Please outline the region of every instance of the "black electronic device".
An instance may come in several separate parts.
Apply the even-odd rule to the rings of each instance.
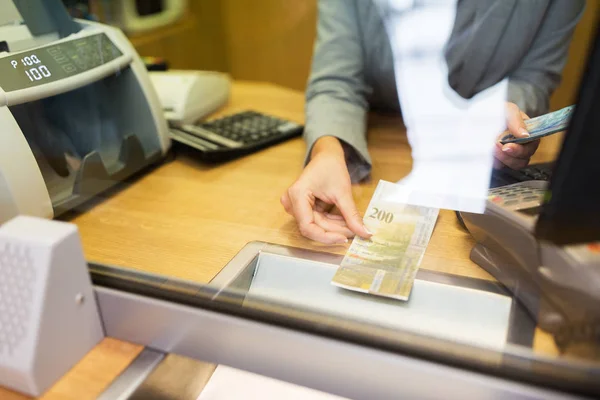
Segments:
[[[537,174],[538,179],[526,180],[490,189],[484,214],[460,213],[462,220],[476,242],[470,258],[489,272],[515,294],[530,312],[541,328],[552,333],[562,352],[571,344],[584,342],[592,348],[600,349],[600,218],[600,163],[597,158],[600,147],[600,27],[588,58],[587,68],[582,81],[577,102],[557,159],[550,174],[541,170],[533,171],[529,175]]]
[[[171,127],[171,136],[174,141],[193,147],[197,152],[201,160],[209,162],[222,162],[245,155],[253,153],[281,142],[301,135],[303,131],[303,126],[294,122],[254,111],[244,111],[214,120],[193,125],[180,125]]]
[[[591,49],[587,66],[580,88],[577,104],[560,152],[549,186],[546,201],[536,224],[535,234],[539,239],[548,240],[557,244],[573,244],[600,241],[600,163],[599,159],[600,149],[600,28]]]
[[[533,164],[518,170],[514,170],[508,167],[494,170],[492,173],[490,188],[494,188],[531,180],[549,181],[551,179],[554,162],[548,162],[546,163],[541,163]]]

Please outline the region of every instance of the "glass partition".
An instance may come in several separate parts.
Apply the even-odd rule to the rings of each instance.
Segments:
[[[64,1],[81,26],[118,28],[131,51],[133,63],[78,90],[8,107],[19,125],[38,127],[24,134],[27,140],[40,135],[39,127],[56,120],[75,127],[68,135],[76,156],[67,159],[69,172],[79,168],[85,155],[96,150],[104,161],[122,166],[121,145],[130,134],[144,140],[131,151],[141,157],[137,166],[120,175],[91,174],[96,188],[84,202],[65,203],[55,211],[56,219],[77,225],[94,284],[197,307],[486,374],[560,390],[598,394],[600,378],[600,255],[596,242],[557,245],[535,238],[535,225],[540,211],[562,182],[549,183],[564,138],[579,126],[572,125],[526,144],[499,142],[506,134],[523,135],[527,120],[585,101],[591,114],[575,113],[582,127],[600,105],[578,95],[596,39],[598,6],[596,1],[549,2],[538,10],[519,2],[513,8],[493,5],[486,13],[457,4],[447,9],[450,25],[426,25],[434,44],[442,40],[444,84],[465,103],[496,87],[505,91],[497,113],[503,122],[481,160],[466,151],[459,159],[444,160],[427,176],[450,174],[454,164],[482,165],[489,183],[482,194],[485,207],[476,212],[441,207],[415,265],[418,270],[406,301],[333,286],[332,280],[347,253],[362,234],[364,243],[377,243],[378,231],[364,233],[370,203],[381,180],[396,183],[416,174],[427,158],[414,121],[435,121],[445,110],[419,109],[402,92],[402,82],[410,84],[400,59],[393,15],[421,15],[418,7],[395,14],[399,1],[281,1],[201,0],[150,2],[110,1]],[[51,197],[64,200],[63,178],[50,167],[43,173]],[[439,131],[440,152],[455,152],[470,142],[460,135],[455,146]],[[471,197],[468,179],[447,184],[446,190]],[[103,127],[107,139],[95,144],[97,127]],[[478,135],[479,126],[463,126],[470,135]],[[40,158],[39,144],[30,144],[32,152]],[[410,52],[427,58],[426,48]],[[158,74],[172,74],[159,84]],[[599,181],[590,173],[590,186]],[[423,12],[433,5],[423,2]]]

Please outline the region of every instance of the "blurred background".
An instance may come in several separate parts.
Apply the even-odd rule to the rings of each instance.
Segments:
[[[309,72],[317,17],[317,0],[63,0],[74,16],[92,19],[119,26],[127,33],[140,55],[164,58],[171,69],[188,69],[220,71],[229,73],[234,79],[269,82],[298,90],[304,90]],[[587,0],[586,12],[576,31],[562,83],[552,98],[551,107],[555,110],[573,103],[592,35],[598,20],[600,4],[597,0]]]

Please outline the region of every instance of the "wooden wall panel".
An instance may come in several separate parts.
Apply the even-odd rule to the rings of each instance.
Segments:
[[[589,47],[592,44],[596,30],[600,8],[600,2],[597,0],[587,0],[585,13],[576,29],[570,48],[568,61],[563,72],[562,82],[553,95],[551,99],[551,109],[556,110],[572,104],[575,102],[583,71],[586,64]]]
[[[316,6],[317,0],[190,0],[190,13],[179,25],[154,33],[141,35],[132,39],[141,55],[156,55],[168,58],[174,68],[188,68],[227,71],[236,79],[270,82],[303,91],[309,73],[317,18]],[[551,98],[551,109],[557,109],[574,103],[588,50],[598,19],[600,4],[599,0],[588,0],[586,12],[575,33],[562,83]]]
[[[191,69],[225,71],[229,70],[227,59],[227,49],[222,20],[222,2],[218,0],[189,0],[189,11],[178,23],[153,31],[129,36],[139,54],[143,56],[156,56],[166,58],[171,68],[180,69]]]
[[[274,83],[298,90],[304,90],[309,72],[316,26],[316,0],[221,0],[223,7],[223,18],[227,42],[227,52],[230,72],[234,78],[263,81]]]

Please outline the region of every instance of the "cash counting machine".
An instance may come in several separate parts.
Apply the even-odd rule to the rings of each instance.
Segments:
[[[160,159],[168,151],[167,124],[145,68],[131,44],[120,30],[88,21],[71,20],[59,0],[47,1],[0,0],[0,223],[18,214],[24,214],[49,218],[68,211]]]

